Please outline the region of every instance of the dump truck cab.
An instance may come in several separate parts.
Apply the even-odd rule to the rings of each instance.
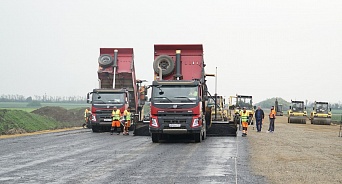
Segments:
[[[291,100],[291,106],[289,107],[288,114],[288,123],[293,123],[306,124],[307,113],[306,108],[304,105],[304,101],[295,101]]]
[[[111,114],[114,107],[115,105],[122,113],[129,105],[129,94],[128,90],[122,89],[95,89],[90,93],[88,93],[87,98],[87,102],[92,104],[91,109],[92,112],[91,125],[93,132],[106,131],[107,131],[111,128],[112,120]]]
[[[203,130],[204,116],[201,109],[201,100],[202,100],[198,94],[202,94],[199,81],[169,81],[165,82],[159,81],[154,81],[152,85],[151,106],[151,111],[152,117],[150,127],[151,133],[155,135],[168,134],[203,134]]]
[[[319,102],[315,101],[313,105],[313,110],[310,114],[311,125],[312,124],[317,124],[326,125],[330,125],[331,123],[331,116],[332,118],[331,108],[329,108],[329,103],[327,102]]]

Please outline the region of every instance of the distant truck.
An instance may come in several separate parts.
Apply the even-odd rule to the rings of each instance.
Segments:
[[[110,130],[112,122],[111,114],[114,106],[116,106],[122,113],[129,107],[131,107],[131,111],[134,116],[132,123],[134,124],[138,121],[141,114],[141,109],[145,99],[139,99],[139,81],[136,80],[133,56],[133,48],[100,48],[100,55],[98,61],[99,64],[98,71],[99,88],[95,89],[87,94],[87,103],[91,103],[91,113],[92,111],[91,126],[93,132],[106,131]]]
[[[155,59],[153,64],[155,80],[152,83],[150,125],[149,125],[152,141],[156,142],[169,136],[167,135],[184,134],[191,135],[196,142],[200,142],[206,138],[207,127],[211,126],[211,109],[207,107],[208,98],[207,94],[206,75],[204,70],[203,49],[202,45],[197,44],[187,45],[154,45],[154,57]]]

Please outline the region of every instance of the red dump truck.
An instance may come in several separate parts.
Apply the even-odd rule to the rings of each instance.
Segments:
[[[207,94],[206,77],[204,69],[205,66],[203,58],[203,47],[199,44],[194,44],[190,45],[154,45],[154,61],[153,66],[155,79],[152,83],[151,101],[150,122],[149,128],[153,142],[157,142],[173,134],[186,134],[191,135],[196,142],[200,142],[206,138],[206,133],[207,127],[210,127],[211,119],[211,109],[206,111],[207,101],[208,99]]]
[[[131,107],[131,112],[135,115],[132,124],[137,123],[141,114],[141,109],[145,99],[140,99],[139,88],[140,82],[136,80],[134,62],[133,48],[100,48],[100,55],[98,59],[99,66],[98,71],[99,88],[95,89],[87,94],[87,102],[91,104],[91,113],[92,111],[91,125],[93,132],[106,131],[110,131],[112,120],[111,113],[115,105],[122,113],[127,107]]]

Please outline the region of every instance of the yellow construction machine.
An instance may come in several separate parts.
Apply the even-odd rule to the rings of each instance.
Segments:
[[[237,94],[236,96],[230,96],[229,101],[228,120],[231,122],[236,122],[238,125],[240,120],[239,118],[239,114],[241,110],[245,107],[249,115],[248,122],[249,125],[253,125],[254,123],[254,118],[255,106],[253,106],[252,101],[252,96],[240,95]]]
[[[209,98],[208,102],[208,106],[211,107],[211,114],[212,120],[219,121],[227,121],[227,110],[225,108],[225,98],[224,100],[223,96],[216,96],[216,103],[215,100],[215,96],[212,97],[214,98]]]
[[[306,124],[306,120],[307,116],[306,107],[304,105],[304,101],[295,101],[291,100],[291,106],[289,107],[288,114],[288,123],[293,123]]]
[[[276,116],[283,116],[283,108],[282,104],[279,104],[277,99],[276,97],[275,106]]]
[[[329,125],[331,124],[331,116],[332,118],[331,108],[329,108],[329,106],[328,102],[317,102],[315,101],[313,105],[313,110],[310,114],[311,125],[312,124]]]

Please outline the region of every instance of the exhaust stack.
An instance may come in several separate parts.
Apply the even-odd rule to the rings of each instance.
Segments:
[[[176,74],[174,75],[174,79],[177,80],[182,80],[183,76],[182,78],[181,69],[181,60],[180,62],[181,58],[181,50],[176,50]]]
[[[113,69],[113,89],[115,89],[115,83],[116,69],[117,65],[118,51],[117,49],[114,50],[114,54]]]

